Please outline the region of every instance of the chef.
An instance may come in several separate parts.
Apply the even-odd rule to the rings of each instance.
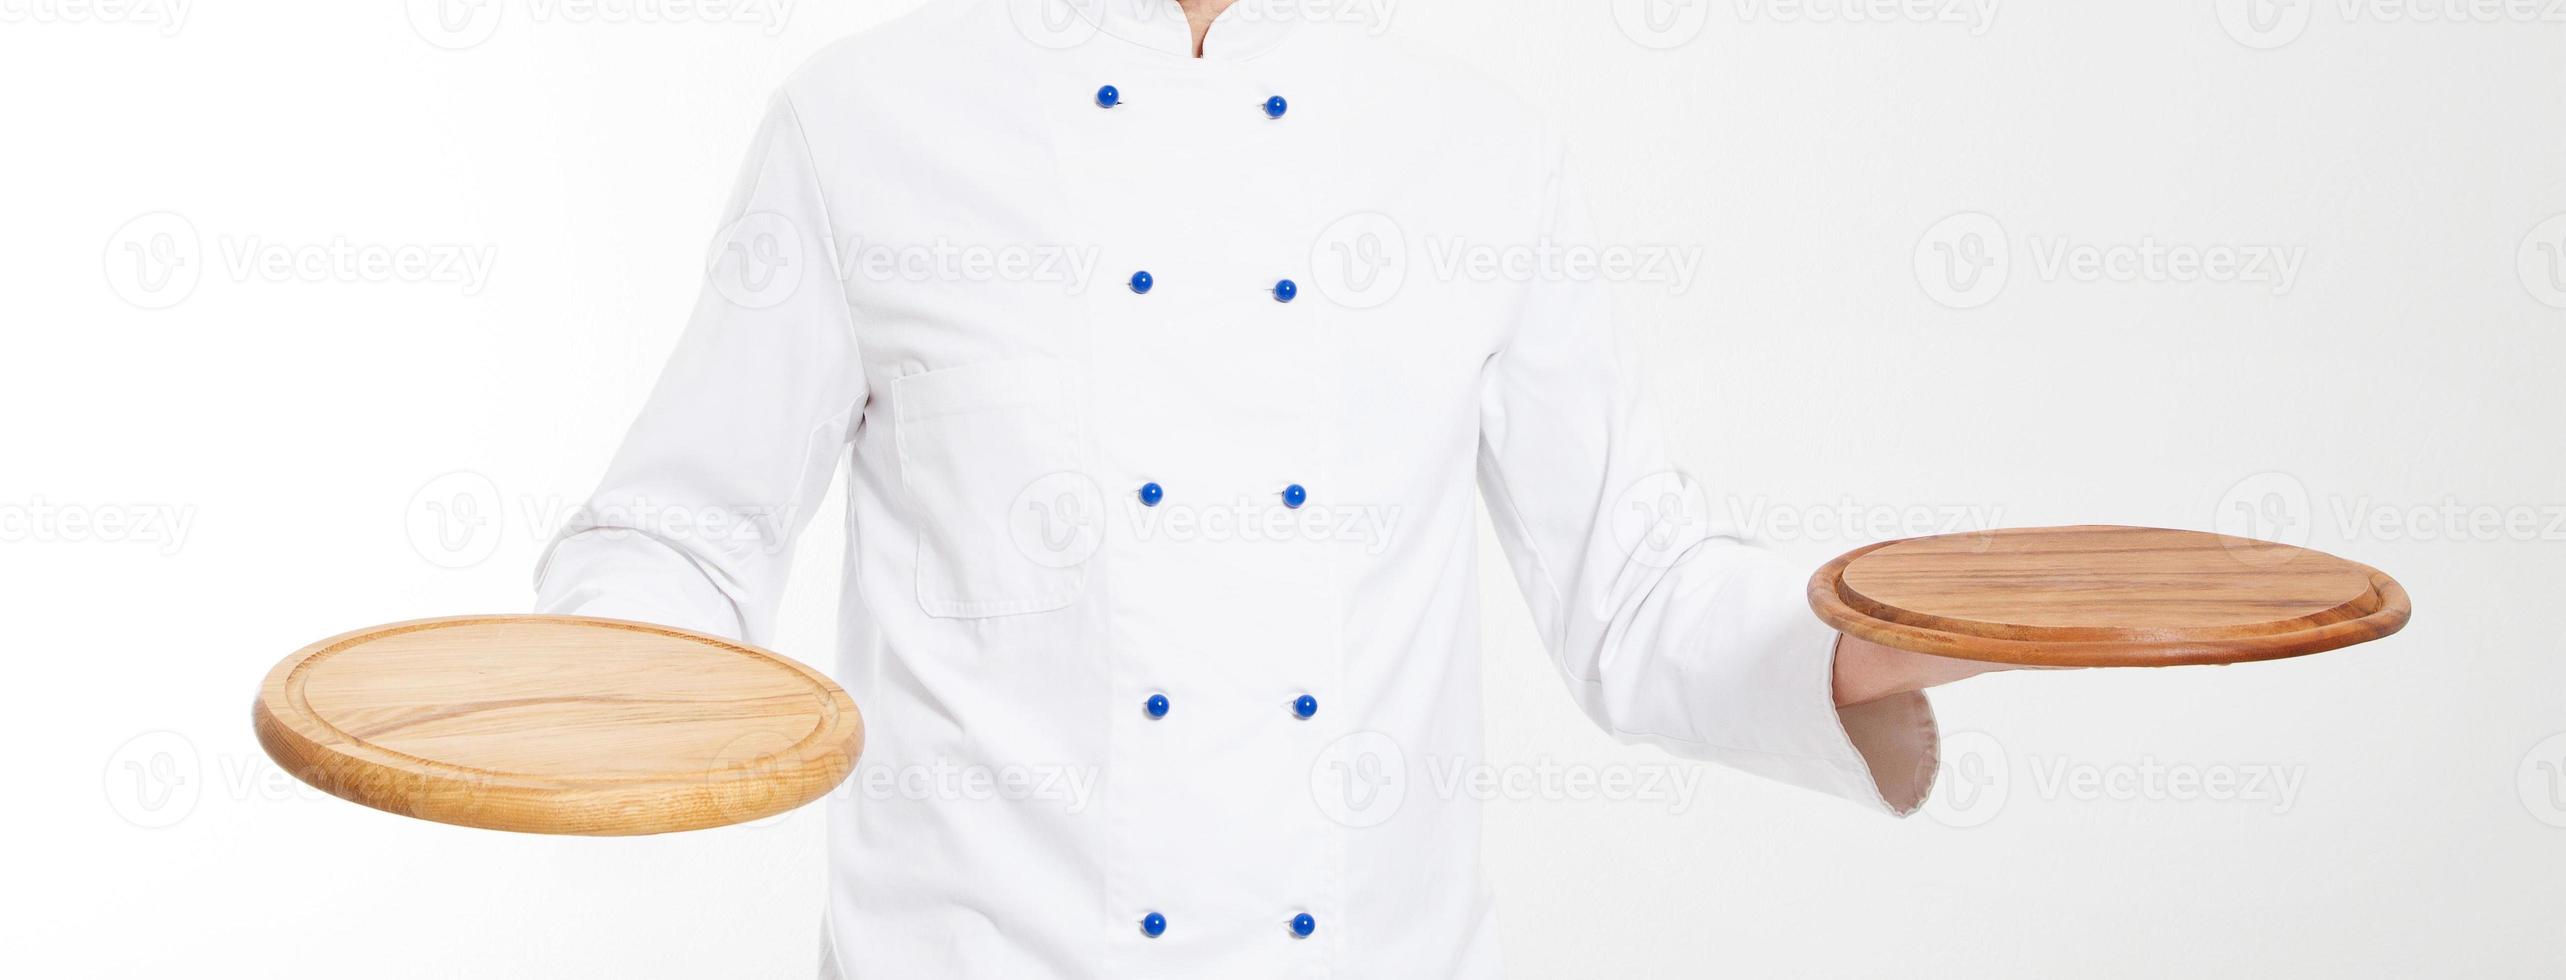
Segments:
[[[1575,187],[1534,115],[1485,78],[1292,0],[941,0],[823,52],[783,84],[755,137],[685,335],[590,504],[550,547],[537,573],[542,610],[652,621],[767,642],[796,537],[841,468],[850,512],[838,673],[867,713],[869,744],[854,786],[831,811],[827,971],[852,978],[1402,978],[1497,975],[1496,919],[1478,865],[1477,801],[1422,776],[1481,759],[1475,508],[1481,502],[1572,698],[1609,733],[1899,814],[1917,807],[1935,770],[1936,727],[1920,689],[1983,669],[1837,637],[1805,605],[1805,577],[1717,525],[1702,482],[1680,474],[1637,401],[1634,366],[1619,353]],[[683,526],[620,516],[691,514]]]

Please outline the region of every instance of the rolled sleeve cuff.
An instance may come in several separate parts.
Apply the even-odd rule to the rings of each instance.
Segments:
[[[1939,729],[1929,700],[1923,692],[1909,692],[1837,709],[1842,736],[1858,754],[1872,786],[1872,801],[1891,814],[1904,817],[1916,811],[1929,795],[1939,768]]]
[[[1840,635],[1808,611],[1802,577],[1763,567],[1754,574],[1741,574],[1736,604],[1718,613],[1737,628],[1731,633],[1717,633],[1714,647],[1744,654],[1716,661],[1720,665],[1696,688],[1699,734],[1688,749],[1722,765],[1837,797],[1899,817],[1916,811],[1928,795],[1939,765],[1939,729],[1925,694],[1912,692],[1838,709],[1834,702],[1835,657]]]
[[[1795,643],[1775,652],[1777,672],[1788,676],[1788,681],[1767,690],[1766,731],[1758,733],[1766,751],[1722,752],[1719,760],[1725,765],[1901,817],[1915,812],[1929,794],[1939,766],[1939,728],[1926,695],[1915,691],[1838,709],[1833,703],[1833,672],[1836,635],[1830,629],[1822,641]]]

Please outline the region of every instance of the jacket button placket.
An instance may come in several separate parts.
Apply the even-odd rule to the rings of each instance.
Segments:
[[[1151,722],[1168,722],[1174,703],[1165,690],[1148,690],[1139,698],[1143,715]],[[1285,936],[1294,941],[1310,938],[1316,932],[1317,920],[1309,911],[1296,911],[1283,921]],[[1152,909],[1142,912],[1136,922],[1140,935],[1154,940],[1166,935],[1170,921],[1163,911]],[[1307,722],[1317,714],[1318,702],[1314,694],[1300,693],[1286,704],[1287,719],[1293,722]],[[1277,278],[1262,290],[1275,304],[1291,304],[1299,295],[1299,285],[1289,276]],[[1115,110],[1129,104],[1119,86],[1109,83],[1098,86],[1092,99],[1099,110]],[[1155,508],[1167,499],[1167,489],[1156,481],[1141,481],[1132,491],[1141,506]],[[1291,106],[1285,96],[1275,93],[1254,107],[1268,120],[1278,123],[1285,119]],[[1309,500],[1309,491],[1302,484],[1292,483],[1273,491],[1284,508],[1298,510]],[[1157,285],[1156,277],[1147,269],[1136,269],[1129,274],[1125,284],[1133,296],[1147,296]]]

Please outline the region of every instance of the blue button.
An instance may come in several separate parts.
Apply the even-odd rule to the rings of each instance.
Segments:
[[[1150,291],[1154,284],[1154,277],[1148,272],[1144,270],[1135,272],[1130,278],[1129,287],[1134,293],[1144,294]]]
[[[1277,95],[1271,97],[1263,103],[1263,111],[1271,118],[1280,118],[1287,112],[1288,102],[1281,96]]]
[[[1153,507],[1159,504],[1163,498],[1163,488],[1155,482],[1147,482],[1138,491],[1139,500],[1145,505]]]
[[[1119,104],[1120,98],[1119,90],[1114,85],[1106,85],[1098,89],[1095,96],[1096,104],[1101,107],[1111,108]]]
[[[1305,938],[1311,935],[1315,930],[1315,918],[1307,913],[1301,913],[1294,916],[1290,921],[1290,929],[1296,937]]]
[[[1298,484],[1288,485],[1281,493],[1283,503],[1289,508],[1298,508],[1304,504],[1307,498],[1307,493],[1304,487]]]
[[[1290,303],[1297,294],[1297,285],[1291,279],[1281,279],[1275,285],[1272,291],[1275,298],[1278,302]]]
[[[1156,938],[1164,933],[1166,926],[1166,918],[1158,912],[1149,912],[1140,920],[1140,928],[1144,935],[1151,938]]]
[[[1315,715],[1318,705],[1314,697],[1304,694],[1295,699],[1292,703],[1292,709],[1297,716],[1303,719],[1307,719]]]
[[[1162,693],[1154,693],[1145,700],[1145,710],[1151,718],[1163,718],[1168,712],[1170,705],[1169,699]]]

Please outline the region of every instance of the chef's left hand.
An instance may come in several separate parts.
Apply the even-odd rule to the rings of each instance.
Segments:
[[[1833,679],[1834,699],[1838,708],[1860,704],[1903,693],[1917,691],[1994,671],[2010,669],[2010,665],[1942,657],[1895,649],[1850,635],[1841,636],[1836,652]]]

